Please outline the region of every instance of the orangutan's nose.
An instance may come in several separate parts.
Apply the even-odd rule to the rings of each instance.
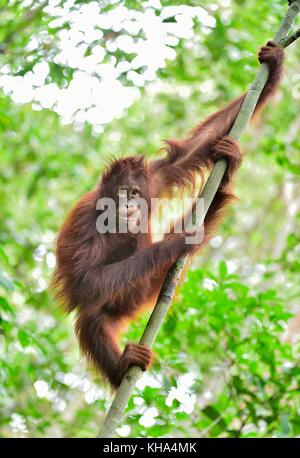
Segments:
[[[134,203],[128,202],[130,203],[126,204],[128,217],[129,216],[130,216],[135,213],[138,209],[138,206]]]

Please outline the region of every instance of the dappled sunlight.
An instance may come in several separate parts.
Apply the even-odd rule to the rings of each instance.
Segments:
[[[147,82],[156,80],[158,71],[166,66],[166,61],[176,59],[175,48],[179,39],[194,39],[193,25],[195,17],[200,23],[202,28],[214,28],[216,21],[204,8],[181,5],[162,7],[159,2],[144,2],[143,11],[133,11],[120,4],[109,11],[102,12],[101,7],[97,1],[76,5],[74,1],[66,1],[61,7],[60,2],[53,1],[44,9],[53,19],[49,24],[50,30],[68,24],[68,29],[63,29],[57,32],[55,45],[57,49],[52,61],[59,66],[67,66],[74,69],[73,77],[66,87],[60,87],[49,77],[49,66],[47,61],[42,61],[33,66],[32,71],[27,72],[23,77],[11,75],[7,64],[0,71],[0,85],[16,104],[33,102],[34,109],[45,108],[52,109],[60,115],[64,123],[75,122],[81,124],[87,122],[96,126],[109,123],[115,118],[122,116],[125,110],[130,107],[139,95],[138,88],[143,87]],[[35,51],[46,41],[52,42],[52,37],[43,35],[32,37],[26,48],[30,52]],[[118,50],[135,57],[129,61],[117,61],[115,57],[107,57]],[[107,29],[112,30],[112,39],[106,39],[100,44]],[[176,21],[171,23],[166,20],[170,17],[175,17]],[[125,75],[127,82],[121,82],[119,78]],[[162,11],[160,15],[155,14],[155,7]],[[130,87],[127,83],[132,83],[136,87]]]

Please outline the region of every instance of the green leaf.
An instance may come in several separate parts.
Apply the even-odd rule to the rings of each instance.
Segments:
[[[14,313],[12,308],[5,298],[4,297],[0,297],[0,308],[6,312],[8,312],[12,314]]]
[[[23,330],[19,330],[18,333],[18,339],[23,348],[25,348],[29,346],[31,342],[31,338],[29,334],[25,331]]]
[[[216,408],[211,405],[206,407],[202,410],[202,411],[204,415],[206,415],[210,420],[214,421],[218,420],[217,423],[220,428],[225,429],[226,429],[226,423],[224,419],[220,413]]]
[[[225,261],[224,260],[219,263],[219,270],[220,278],[223,280],[227,277],[228,273],[227,265]]]

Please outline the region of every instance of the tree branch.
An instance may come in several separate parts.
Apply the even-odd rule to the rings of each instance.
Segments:
[[[169,271],[161,290],[159,297],[141,338],[139,342],[150,347],[152,346],[169,308],[174,295],[175,290],[187,260],[187,256],[179,259]],[[132,366],[125,375],[112,403],[98,436],[104,438],[108,438],[113,436],[118,425],[123,418],[124,412],[131,394],[142,371],[140,367]],[[267,64],[262,64],[255,80],[251,86],[231,131],[230,136],[238,140],[241,136],[246,128],[262,91],[268,79],[269,72]],[[199,197],[204,199],[204,214],[200,224],[202,224],[205,216],[212,202],[220,184],[227,167],[226,160],[222,159],[216,163],[208,179],[202,192]],[[294,34],[290,37],[286,39],[295,18],[300,10],[300,0],[295,0],[290,6],[274,39],[275,43],[283,43],[285,47],[295,41]]]
[[[297,30],[292,34],[288,37],[280,41],[281,46],[284,48],[290,45],[299,38],[300,38],[300,28]]]

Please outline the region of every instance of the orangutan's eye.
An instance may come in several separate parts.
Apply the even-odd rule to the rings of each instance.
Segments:
[[[132,195],[133,197],[137,197],[140,196],[140,193],[138,189],[133,189],[132,191]]]

